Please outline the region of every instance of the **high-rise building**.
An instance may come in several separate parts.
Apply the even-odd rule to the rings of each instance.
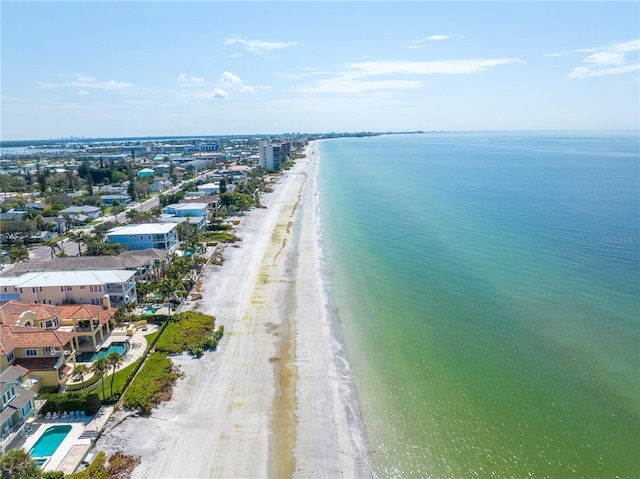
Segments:
[[[282,164],[286,162],[290,153],[290,145],[288,142],[284,143],[273,143],[265,141],[261,141],[259,145],[260,161],[260,165],[264,168],[271,170],[278,170],[281,168]]]

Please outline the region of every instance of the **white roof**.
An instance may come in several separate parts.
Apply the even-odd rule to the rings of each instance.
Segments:
[[[138,235],[165,234],[176,228],[176,224],[156,223],[150,223],[146,224],[136,224],[119,227],[117,227],[108,231],[105,236],[124,235]]]
[[[209,205],[207,203],[192,202],[190,203],[180,203],[172,205],[171,204],[171,209],[180,210],[182,210],[206,209]]]
[[[134,271],[121,270],[89,270],[85,271],[64,271],[32,272],[23,274],[19,276],[3,278],[3,286],[29,287],[70,286],[103,285],[109,283],[122,283],[131,279],[135,273]]]

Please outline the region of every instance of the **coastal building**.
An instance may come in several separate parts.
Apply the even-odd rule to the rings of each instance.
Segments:
[[[197,186],[197,190],[205,195],[216,195],[220,194],[220,186],[219,182],[214,182],[216,183],[208,183],[201,185]]]
[[[259,145],[260,164],[263,168],[271,170],[280,170],[283,164],[288,160],[290,153],[290,143],[287,142],[283,143],[273,143],[265,141],[261,141]]]
[[[17,366],[23,371],[26,378],[30,380],[30,387],[36,391],[44,387],[52,386],[56,387],[66,383],[72,371],[76,361],[75,350],[73,343],[74,333],[24,326],[17,326],[2,323],[0,327],[0,369],[5,370],[10,366]]]
[[[154,270],[160,267],[166,259],[168,252],[160,249],[148,248],[150,249],[125,251],[119,255],[81,256],[55,257],[48,261],[30,261],[17,263],[7,275],[12,276],[18,276],[28,272],[59,271],[104,270],[124,270],[133,271],[136,282],[149,280],[154,275]]]
[[[163,249],[169,251],[176,249],[178,244],[177,225],[169,223],[150,223],[148,224],[136,224],[118,227],[108,231],[105,236],[108,243],[119,243],[127,247],[128,250],[143,250],[149,248]]]
[[[107,307],[114,306],[118,307],[125,303],[135,302],[137,297],[134,278],[134,272],[123,270],[84,270],[82,271],[55,271],[26,273],[16,277],[3,277],[1,289],[4,294],[11,293],[18,294],[21,301],[55,305],[70,304],[82,304],[103,305]]]
[[[21,369],[10,364],[8,367],[2,367],[0,374],[0,393],[1,397],[0,410],[0,427],[2,443],[2,452],[4,452],[5,440],[8,445],[12,440],[17,431],[36,411],[36,405],[35,400],[36,392],[30,389],[30,383],[24,379],[25,372]]]

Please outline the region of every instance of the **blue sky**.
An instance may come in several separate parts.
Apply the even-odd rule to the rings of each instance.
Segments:
[[[1,2],[2,52],[1,139],[178,135],[274,134],[288,132],[547,129],[639,129],[640,112],[640,6],[636,2],[120,2]]]

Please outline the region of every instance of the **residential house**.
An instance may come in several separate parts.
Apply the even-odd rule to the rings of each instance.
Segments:
[[[162,265],[168,253],[164,250],[149,248],[150,249],[126,251],[117,256],[79,256],[55,257],[48,261],[37,262],[33,261],[16,263],[8,274],[10,276],[17,276],[28,272],[94,270],[124,270],[133,271],[136,282],[149,280],[152,276],[155,269]]]
[[[85,350],[96,351],[116,325],[115,314],[118,308],[109,308],[87,304],[57,306],[20,301],[10,301],[0,307],[2,323],[18,326],[41,328],[61,332],[74,333],[72,345],[74,350]]]
[[[132,199],[130,195],[122,194],[115,194],[111,195],[101,195],[100,197],[103,203],[108,206],[113,206],[114,202],[117,201],[119,205],[126,205],[132,202]]]
[[[136,302],[137,297],[134,278],[134,272],[123,270],[85,270],[81,271],[54,271],[26,273],[16,277],[4,277],[1,288],[2,293],[19,293],[21,301],[58,305],[65,304],[88,304],[118,307],[125,303]]]
[[[163,221],[175,221],[170,218],[172,217],[179,218],[188,218],[189,223],[197,227],[200,231],[204,230],[208,216],[208,207],[207,203],[201,202],[189,202],[187,203],[178,203],[169,205],[162,209],[163,215],[159,218]]]
[[[75,364],[75,350],[73,344],[74,333],[26,326],[17,326],[1,323],[0,328],[0,367],[3,371],[12,365],[19,367],[24,371],[26,378],[30,380],[31,387],[37,392],[43,387],[57,387],[67,382]]]
[[[72,206],[64,209],[60,211],[60,215],[68,214],[74,224],[83,224],[90,220],[94,220],[98,218],[103,214],[100,208],[94,206],[84,205],[82,206]]]
[[[219,182],[214,182],[216,183],[209,183],[197,186],[198,191],[200,191],[205,195],[216,195],[220,194],[220,186]]]
[[[6,445],[10,444],[14,438],[18,428],[23,427],[28,418],[29,418],[37,412],[35,400],[36,392],[29,389],[29,384],[24,381],[24,370],[10,364],[8,367],[2,367],[0,374],[0,393],[1,397],[0,410],[0,427],[2,442],[2,452],[4,453]]]
[[[156,174],[155,173],[154,169],[149,168],[145,168],[138,171],[137,175],[142,178],[147,177],[152,177]]]
[[[177,225],[169,223],[150,223],[148,224],[134,224],[115,228],[107,232],[105,236],[108,243],[119,243],[126,246],[128,250],[143,250],[149,248],[163,249],[169,251],[176,249],[178,244]]]

